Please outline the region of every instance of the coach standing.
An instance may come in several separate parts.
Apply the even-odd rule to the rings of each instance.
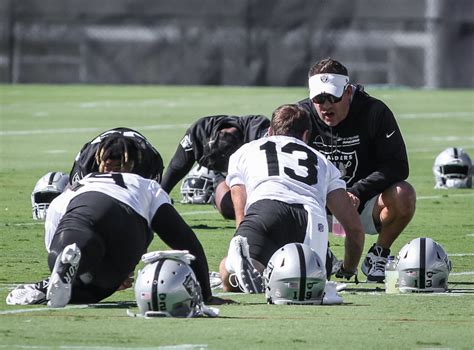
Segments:
[[[312,133],[309,144],[325,155],[338,167],[347,185],[347,190],[354,204],[358,209],[366,234],[378,234],[377,242],[371,247],[362,265],[362,272],[366,275],[369,282],[383,282],[386,262],[391,246],[413,217],[415,211],[416,197],[415,191],[411,185],[405,181],[409,173],[408,159],[403,138],[392,112],[383,102],[368,95],[360,85],[350,84],[347,68],[337,61],[327,57],[313,65],[309,72],[309,98],[303,100],[298,103],[310,113],[312,121]]]

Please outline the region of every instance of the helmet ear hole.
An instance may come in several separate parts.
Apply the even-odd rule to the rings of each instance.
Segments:
[[[46,216],[47,210],[51,202],[64,191],[69,182],[69,175],[61,172],[48,172],[38,180],[31,194],[32,214],[34,220],[44,220]]]
[[[214,192],[214,184],[216,177],[216,173],[198,164],[196,164],[182,181],[180,191],[182,195],[181,203],[186,204],[207,204],[211,203]]]

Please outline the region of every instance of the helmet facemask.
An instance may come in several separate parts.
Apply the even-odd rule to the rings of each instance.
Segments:
[[[472,162],[468,154],[461,148],[447,148],[436,157],[433,167],[433,173],[435,177],[435,188],[472,188]]]
[[[186,204],[211,204],[214,193],[214,182],[216,175],[213,171],[199,165],[196,165],[189,173],[182,182],[180,190],[182,197],[181,203]]]
[[[38,180],[31,195],[32,211],[33,220],[45,220],[47,211],[51,202],[65,190],[69,180],[69,175],[59,172],[49,172]]]

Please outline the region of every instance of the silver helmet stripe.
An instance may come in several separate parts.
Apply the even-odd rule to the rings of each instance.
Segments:
[[[426,288],[425,278],[426,276],[426,238],[422,237],[421,239],[420,237],[420,259],[419,257],[420,264],[419,277],[419,281],[420,285],[419,288],[424,289]]]
[[[160,311],[159,307],[158,292],[157,292],[159,281],[158,283],[159,275],[160,273],[163,265],[166,260],[167,259],[160,259],[156,267],[153,280],[152,287],[152,311]]]
[[[300,267],[300,273],[301,271],[300,278],[299,294],[298,299],[299,301],[303,301],[305,300],[306,280],[307,275],[306,268],[306,262],[303,249],[301,245],[299,243],[294,245],[296,246],[298,252]]]

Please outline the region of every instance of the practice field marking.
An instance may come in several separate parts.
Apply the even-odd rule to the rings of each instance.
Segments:
[[[180,215],[185,216],[199,215],[206,214],[219,214],[217,210],[209,210],[205,211],[200,211],[184,212],[180,212]]]
[[[55,134],[57,133],[68,134],[86,133],[93,132],[99,132],[103,131],[103,128],[60,128],[56,129],[22,130],[12,131],[0,131],[0,136],[26,136],[40,134],[38,135]],[[133,126],[130,128],[137,130],[168,130],[178,128],[188,128],[191,124],[162,124],[160,125],[137,126]]]
[[[183,350],[194,349],[192,350],[206,349],[208,348],[207,344],[183,344],[179,345],[175,345],[154,347],[120,347],[106,346],[102,347],[98,346],[84,346],[62,345],[54,348],[61,349],[66,349],[89,350]],[[50,346],[9,345],[8,346],[0,345],[0,348],[8,348],[33,349],[51,349]]]
[[[467,271],[465,272],[460,272],[450,273],[450,275],[455,276],[461,276],[470,275],[474,275],[474,271]]]
[[[474,193],[466,193],[454,194],[450,193],[452,194],[441,195],[425,196],[421,196],[417,197],[417,200],[434,199],[442,199],[452,197],[463,197],[474,196]]]
[[[406,119],[418,119],[422,118],[427,119],[447,119],[455,117],[470,117],[474,115],[474,113],[472,112],[452,112],[446,111],[448,112],[444,112],[422,113],[407,113],[399,114],[398,113],[397,118]]]
[[[69,305],[64,308],[42,308],[26,309],[6,310],[0,311],[0,315],[16,314],[25,313],[47,311],[53,311],[69,309],[79,309],[86,308],[89,306],[87,305]]]

